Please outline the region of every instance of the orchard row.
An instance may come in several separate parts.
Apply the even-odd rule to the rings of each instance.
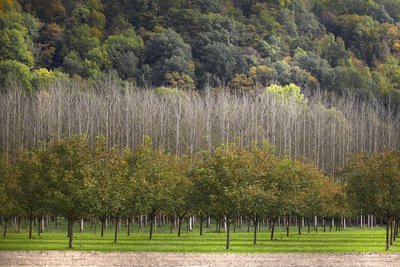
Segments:
[[[133,152],[115,147],[110,149],[105,138],[99,137],[92,143],[85,135],[75,135],[69,138],[53,138],[40,147],[22,151],[12,159],[8,156],[2,156],[0,167],[0,213],[7,218],[14,216],[26,216],[30,221],[29,237],[32,238],[32,226],[34,218],[47,215],[62,216],[68,220],[69,248],[73,246],[73,226],[77,219],[94,218],[101,220],[103,230],[106,220],[116,220],[115,242],[117,242],[118,222],[122,219],[145,215],[149,218],[150,226],[149,238],[152,239],[155,218],[161,214],[177,218],[179,235],[183,220],[196,215],[202,232],[202,222],[209,218],[226,223],[227,240],[226,249],[230,247],[230,228],[240,217],[253,222],[255,244],[258,223],[267,218],[271,224],[272,239],[275,223],[280,218],[312,218],[318,216],[327,220],[339,220],[360,214],[372,214],[383,218],[387,223],[387,234],[391,226],[397,235],[397,220],[400,213],[400,151],[385,151],[371,155],[359,154],[353,156],[347,166],[343,168],[335,182],[306,161],[293,159],[288,156],[279,156],[271,145],[265,142],[257,145],[241,146],[230,143],[219,146],[210,152],[196,153],[189,156],[172,154],[161,148],[155,148],[148,136],[144,137],[143,145]]]

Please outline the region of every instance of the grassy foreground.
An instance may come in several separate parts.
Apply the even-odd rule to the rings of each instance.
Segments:
[[[339,232],[335,231],[329,232],[329,228],[325,234],[321,228],[316,232],[307,233],[305,228],[301,236],[297,234],[295,226],[291,228],[290,237],[286,237],[285,229],[276,228],[275,240],[271,241],[269,232],[264,228],[258,234],[257,245],[253,245],[253,232],[247,233],[247,226],[236,232],[231,234],[231,247],[230,252],[239,253],[254,253],[327,252],[385,252],[385,232],[384,228],[367,229],[349,228]],[[121,227],[117,244],[113,243],[113,226],[107,229],[103,237],[100,236],[99,225],[95,234],[93,229],[85,225],[85,231],[80,233],[76,226],[74,233],[74,250],[89,251],[121,251],[146,252],[226,252],[225,248],[226,236],[225,232],[215,233],[215,227],[205,229],[203,236],[199,235],[198,228],[188,233],[184,227],[179,239],[176,233],[169,234],[169,227],[157,228],[152,241],[148,240],[148,229],[138,229],[134,227],[130,236],[128,236],[125,228]],[[0,250],[68,250],[68,240],[64,229],[56,229],[52,226],[48,226],[45,231],[38,236],[34,234],[33,239],[29,240],[27,230],[16,233],[10,231],[5,238],[0,237]],[[399,247],[395,241],[389,252],[400,252]]]

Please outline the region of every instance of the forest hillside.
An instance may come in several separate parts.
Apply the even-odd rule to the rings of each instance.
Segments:
[[[95,0],[0,0],[0,86],[4,92],[17,81],[25,90],[34,91],[51,80],[66,79],[93,81],[100,80],[111,73],[120,79],[140,87],[168,86],[184,89],[203,89],[208,86],[215,87],[228,87],[232,90],[249,91],[274,84],[285,85],[293,83],[312,92],[320,89],[336,96],[350,92],[354,95],[367,96],[374,95],[381,98],[400,102],[400,0],[254,0],[138,0],[127,1]]]

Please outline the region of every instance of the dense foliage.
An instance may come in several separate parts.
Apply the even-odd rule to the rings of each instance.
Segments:
[[[364,214],[371,213],[384,217],[387,222],[386,237],[386,249],[389,250],[389,245],[393,245],[393,235],[397,236],[397,227],[399,215],[400,189],[400,151],[385,151],[368,155],[364,153],[359,153],[353,156],[349,163],[343,171],[343,176],[347,185],[347,192],[350,202],[355,209]],[[391,229],[389,239],[389,224]]]
[[[225,0],[175,1],[151,0],[118,1],[100,0],[30,0],[26,1],[0,0],[0,87],[17,80],[29,91],[41,84],[56,78],[79,77],[96,79],[113,70],[122,79],[143,86],[169,85],[174,87],[202,89],[206,86],[229,86],[233,89],[251,89],[275,83],[283,85],[294,83],[303,88],[321,88],[339,94],[347,90],[364,95],[391,95],[399,101],[400,89],[400,24],[400,3],[395,0],[337,0],[333,1],[279,0],[258,1],[254,0],[239,1]]]

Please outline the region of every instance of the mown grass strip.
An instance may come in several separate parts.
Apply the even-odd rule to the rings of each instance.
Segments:
[[[230,252],[258,253],[299,252],[319,253],[326,252],[385,252],[385,228],[366,229],[348,228],[342,231],[322,232],[322,231],[298,234],[293,226],[290,236],[286,237],[285,229],[278,228],[275,234],[275,240],[270,241],[270,234],[266,228],[258,233],[257,245],[253,245],[253,231],[248,232],[243,228],[231,234],[231,247]],[[105,251],[160,252],[225,252],[225,240],[226,236],[224,232],[216,233],[212,231],[213,227],[205,229],[204,235],[200,236],[196,228],[187,234],[186,229],[179,239],[175,233],[169,234],[169,227],[158,227],[152,241],[148,240],[148,233],[146,228],[140,229],[134,228],[130,236],[127,236],[126,229],[121,226],[117,244],[113,243],[113,228],[109,227],[101,238],[98,230],[95,235],[93,228],[86,227],[84,233],[74,232],[74,250],[89,251]],[[50,225],[40,236],[35,235],[33,239],[29,240],[26,229],[19,233],[11,232],[4,238],[0,238],[0,250],[68,250],[68,241],[65,229],[52,229]],[[388,252],[400,252],[396,241]]]

